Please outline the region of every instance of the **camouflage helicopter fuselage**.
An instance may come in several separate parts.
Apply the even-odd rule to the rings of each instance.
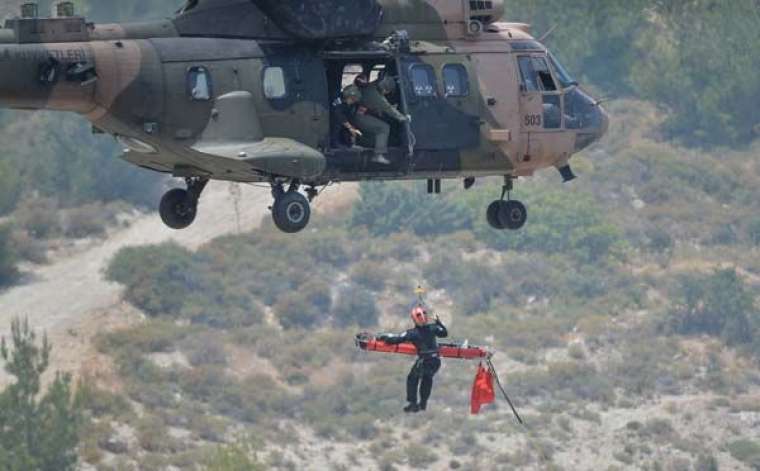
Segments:
[[[503,175],[508,181],[546,167],[558,167],[566,180],[574,178],[568,164],[570,157],[604,135],[608,121],[603,109],[574,82],[525,25],[496,22],[503,14],[502,1],[416,0],[281,2],[265,0],[192,0],[174,19],[152,23],[92,25],[80,17],[12,19],[0,33],[0,106],[19,109],[51,109],[78,113],[87,118],[96,130],[116,136],[125,148],[124,158],[136,165],[187,179],[189,190],[162,204],[162,216],[171,227],[187,227],[194,217],[198,198],[208,179],[272,183],[275,199],[275,221],[281,229],[294,233],[308,222],[308,203],[296,194],[302,185],[313,198],[314,188],[333,182],[378,179],[427,179],[432,192],[440,189],[440,179]],[[398,91],[392,99],[413,121],[393,127],[388,166],[371,162],[371,152],[338,143],[330,108],[353,66],[374,74],[389,74],[397,79]],[[489,221],[497,228],[521,226],[525,221],[524,207],[489,207]],[[360,35],[350,34],[352,20]],[[278,216],[277,202],[286,197]]]

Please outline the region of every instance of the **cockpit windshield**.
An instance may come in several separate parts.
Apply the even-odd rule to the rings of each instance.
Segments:
[[[556,77],[560,83],[562,89],[568,88],[572,86],[578,85],[578,83],[561,64],[551,52],[549,52],[548,55],[550,61]]]

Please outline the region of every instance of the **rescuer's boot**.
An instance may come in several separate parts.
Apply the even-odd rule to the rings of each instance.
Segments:
[[[419,406],[415,403],[410,403],[402,410],[407,413],[415,413],[419,411]]]

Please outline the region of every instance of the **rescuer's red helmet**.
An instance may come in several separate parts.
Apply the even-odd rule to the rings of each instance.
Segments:
[[[425,308],[421,306],[416,306],[411,312],[411,317],[414,323],[418,326],[422,326],[427,324],[428,320],[427,316],[427,312]]]

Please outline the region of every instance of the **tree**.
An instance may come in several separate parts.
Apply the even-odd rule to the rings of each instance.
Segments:
[[[0,394],[0,469],[8,471],[64,471],[76,469],[77,457],[76,450],[80,420],[79,408],[73,402],[70,375],[57,373],[55,379],[44,395],[40,398],[42,374],[49,368],[50,353],[52,348],[45,335],[39,348],[36,343],[36,335],[30,328],[27,320],[13,319],[12,324],[12,349],[8,348],[4,336],[0,345],[0,355],[4,361],[6,372],[16,379]]]
[[[11,236],[11,229],[9,225],[0,226],[0,285],[8,284],[15,280],[18,274],[18,271],[16,266],[17,256],[13,247]]]

